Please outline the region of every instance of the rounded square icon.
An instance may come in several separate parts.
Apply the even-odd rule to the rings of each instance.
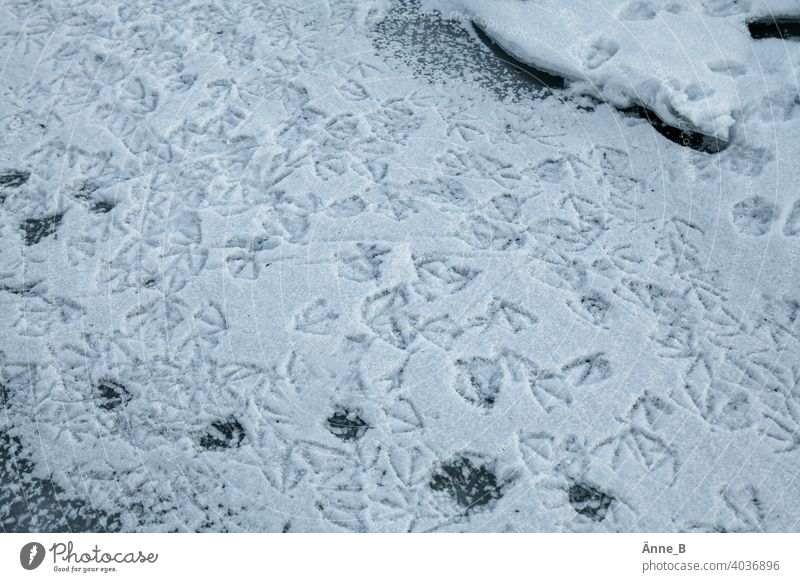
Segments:
[[[20,562],[23,568],[27,570],[33,570],[40,566],[45,557],[45,549],[43,545],[37,542],[30,542],[23,546],[20,552]]]

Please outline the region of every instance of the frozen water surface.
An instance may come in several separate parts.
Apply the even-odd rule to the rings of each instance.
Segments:
[[[571,3],[571,12],[548,2],[394,1],[77,3],[9,1],[1,6],[0,305],[0,525],[14,531],[797,531],[800,499],[800,201],[798,157],[800,43],[752,28],[771,14],[795,23],[791,2],[648,1]],[[683,50],[661,50],[673,30]]]

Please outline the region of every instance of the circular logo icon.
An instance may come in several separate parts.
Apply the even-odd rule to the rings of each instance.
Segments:
[[[20,552],[20,562],[23,568],[27,570],[33,570],[40,566],[45,557],[45,549],[43,545],[37,542],[30,542],[23,546]]]

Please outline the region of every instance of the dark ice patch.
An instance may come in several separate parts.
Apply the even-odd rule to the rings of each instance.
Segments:
[[[551,89],[564,89],[568,83],[567,79],[557,75],[532,66],[517,59],[505,50],[491,38],[479,24],[473,22],[473,27],[479,39],[489,48],[493,55],[499,59],[509,67],[520,74],[531,83],[540,88]]]
[[[200,439],[200,446],[208,450],[221,450],[240,447],[243,441],[245,434],[242,426],[237,419],[232,417],[212,422],[208,430]]]
[[[620,110],[623,114],[645,120],[661,135],[674,143],[694,150],[712,154],[720,152],[728,146],[727,142],[718,138],[690,130],[677,128],[664,122],[656,113],[640,105],[630,107]]]
[[[104,200],[98,200],[91,205],[90,209],[92,212],[102,214],[110,212],[115,206],[115,203],[110,201]]]
[[[467,511],[480,507],[485,506],[503,496],[502,487],[498,482],[495,473],[485,466],[475,466],[471,460],[463,456],[459,456],[454,459],[443,464],[432,477],[429,484],[432,490],[439,492],[446,492],[456,503]]]
[[[119,531],[121,527],[119,516],[105,513],[95,509],[89,502],[67,496],[63,489],[49,478],[34,477],[34,465],[26,453],[19,439],[11,435],[4,426],[0,431],[0,473],[3,485],[0,489],[0,532],[11,533],[50,532],[54,533],[79,532],[100,532]]]
[[[27,182],[30,177],[30,173],[25,171],[9,171],[4,173],[0,174],[0,187],[5,188],[18,188]]]

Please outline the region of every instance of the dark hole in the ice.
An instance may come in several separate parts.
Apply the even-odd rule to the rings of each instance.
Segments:
[[[794,18],[771,18],[771,17],[748,22],[748,28],[752,38],[757,39],[779,38],[786,39],[800,39],[800,19]]]
[[[606,494],[592,486],[585,483],[574,483],[567,490],[568,498],[570,504],[577,513],[598,522],[602,521],[606,516],[610,507],[615,500],[612,496]]]
[[[567,84],[567,79],[531,66],[517,59],[508,53],[493,40],[486,33],[479,25],[473,22],[473,28],[479,38],[491,51],[494,55],[507,65],[523,74],[527,79],[544,88],[553,89],[564,89]]]
[[[356,413],[345,409],[339,409],[327,419],[327,423],[329,430],[332,434],[345,441],[354,440],[362,437],[370,426]]]
[[[24,220],[21,226],[25,236],[25,245],[31,246],[41,241],[42,239],[55,233],[63,217],[63,213],[56,213],[41,218]]]
[[[30,177],[30,173],[25,171],[11,171],[6,173],[0,174],[0,187],[7,188],[16,188],[26,183]]]
[[[131,395],[123,385],[113,380],[108,379],[104,379],[98,382],[97,387],[98,398],[99,402],[98,406],[103,409],[108,411],[113,410],[128,403],[131,399]]]
[[[457,503],[468,511],[474,508],[486,505],[502,496],[502,487],[498,484],[496,474],[485,466],[475,466],[470,459],[460,456],[443,464],[438,471],[432,476],[429,486],[435,491],[442,491],[450,495]]]
[[[652,111],[640,105],[619,110],[624,114],[643,119],[645,119],[656,131],[667,139],[681,146],[706,153],[717,153],[723,150],[728,146],[727,142],[718,138],[697,132],[682,129],[669,125],[662,120]]]
[[[7,405],[8,399],[8,391],[5,385],[0,381],[0,408],[5,409]]]
[[[232,417],[227,419],[214,421],[208,431],[200,438],[200,445],[204,448],[210,450],[218,450],[239,447],[244,439],[245,434],[242,426],[237,419]]]
[[[109,201],[103,200],[99,200],[92,205],[90,209],[92,212],[104,214],[109,212],[115,207],[115,203]]]

